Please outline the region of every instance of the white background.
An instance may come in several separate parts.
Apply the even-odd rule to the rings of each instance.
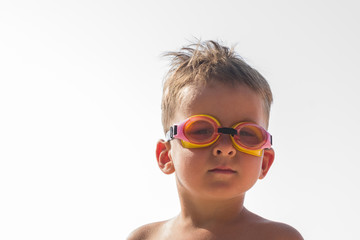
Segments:
[[[268,79],[274,94],[274,100],[269,131],[273,134],[276,160],[266,179],[259,182],[247,195],[246,206],[251,210],[269,219],[288,223],[298,229],[306,239],[360,239],[359,226],[359,121],[360,86],[359,59],[360,51],[359,4],[356,0],[256,1],[187,1],[11,1],[1,0],[0,5],[0,239],[124,239],[135,228],[146,223],[172,218],[180,211],[174,177],[162,174],[155,162],[155,143],[163,136],[160,118],[161,86],[168,62],[159,56],[165,51],[176,50],[194,38],[222,40],[227,45],[237,44],[236,51]]]

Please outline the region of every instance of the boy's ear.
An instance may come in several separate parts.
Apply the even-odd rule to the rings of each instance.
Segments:
[[[156,147],[156,157],[158,165],[162,172],[163,172],[166,174],[172,174],[175,170],[171,156],[169,152],[171,147],[170,143],[163,140],[159,140]]]
[[[271,148],[269,149],[264,149],[264,151],[262,165],[261,173],[260,174],[259,179],[263,179],[266,175],[274,161],[275,155],[275,153],[273,149]]]

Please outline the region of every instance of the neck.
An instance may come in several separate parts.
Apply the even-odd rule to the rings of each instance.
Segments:
[[[222,226],[226,226],[240,221],[243,215],[245,208],[243,207],[244,199],[244,195],[235,198],[229,199],[206,199],[190,197],[185,194],[180,194],[181,213],[178,217],[181,222],[188,224],[194,227],[205,228],[210,228],[213,226],[221,227]]]

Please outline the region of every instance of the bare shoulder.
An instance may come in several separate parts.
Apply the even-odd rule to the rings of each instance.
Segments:
[[[283,240],[303,240],[303,238],[299,232],[294,228],[291,226],[287,224],[273,221],[266,219],[263,218],[255,214],[248,211],[247,210],[248,215],[252,228],[256,234],[258,240],[259,239],[265,239],[272,240],[270,239]]]
[[[267,221],[262,222],[261,224],[264,231],[263,232],[267,234],[268,238],[266,239],[289,240],[303,240],[303,238],[299,232],[296,229],[289,225],[283,223],[266,220]]]
[[[146,240],[153,239],[158,233],[160,229],[164,224],[167,221],[161,221],[163,222],[158,222],[147,224],[136,229],[132,232],[130,234],[127,239],[128,240]]]

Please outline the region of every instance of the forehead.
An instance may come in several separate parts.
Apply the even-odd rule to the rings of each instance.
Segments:
[[[213,83],[205,86],[195,87],[188,87],[183,89],[180,95],[180,103],[175,114],[175,119],[177,122],[181,121],[190,116],[198,114],[207,114],[215,117],[225,126],[230,126],[237,122],[246,121],[254,122],[266,128],[267,126],[267,121],[264,109],[263,101],[261,97],[247,86],[238,84],[229,86],[222,83]]]

